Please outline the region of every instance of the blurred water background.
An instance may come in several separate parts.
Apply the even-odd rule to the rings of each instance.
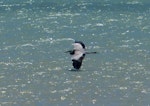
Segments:
[[[22,0],[1,0],[0,3],[0,106],[89,106],[93,105],[98,106],[150,106],[150,25],[150,0]],[[72,44],[75,40],[79,40],[84,42],[88,51],[96,51],[100,54],[86,56],[80,71],[76,72],[68,71],[72,67],[71,63],[70,56],[63,52],[72,48]]]

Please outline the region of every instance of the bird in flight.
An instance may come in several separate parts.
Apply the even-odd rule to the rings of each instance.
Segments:
[[[85,44],[83,42],[79,41],[75,41],[73,44],[74,47],[73,50],[66,51],[65,53],[70,53],[71,57],[72,55],[71,59],[73,63],[72,64],[74,68],[74,69],[79,70],[82,64],[82,62],[86,54],[95,54],[98,52],[86,52],[85,48]]]

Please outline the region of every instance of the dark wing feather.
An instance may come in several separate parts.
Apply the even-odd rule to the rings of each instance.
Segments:
[[[72,60],[73,62],[73,67],[76,69],[80,69],[81,65],[82,65],[82,61]]]
[[[74,60],[73,58],[72,62],[73,60],[73,67],[76,69],[80,69],[80,68],[82,64],[82,60],[84,59],[85,55],[84,53],[82,57],[81,56],[79,60]]]

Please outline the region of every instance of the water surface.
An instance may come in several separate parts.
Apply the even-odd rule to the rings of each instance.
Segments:
[[[141,0],[135,0],[131,2],[120,0],[113,1],[105,0],[100,1],[94,0],[74,0],[76,1],[64,0],[51,1],[45,0],[29,1],[25,0],[25,1],[16,0],[12,1],[6,0],[1,0],[0,5],[0,105],[3,106],[60,106],[89,106],[93,105],[98,106],[149,106],[150,104],[149,100],[150,96],[150,77],[149,79],[150,71],[150,26],[149,21],[150,23],[150,2],[147,0],[139,1]],[[80,40],[85,43],[87,50],[100,52],[99,54],[86,56],[80,71],[76,72],[68,70],[72,68],[71,64],[70,56],[63,52],[72,48],[72,44],[75,40]]]

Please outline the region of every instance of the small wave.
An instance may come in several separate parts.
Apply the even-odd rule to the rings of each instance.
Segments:
[[[81,14],[77,13],[72,13],[74,14],[70,13],[54,13],[56,14],[52,13],[54,14],[49,14],[49,17],[56,17],[69,16],[79,16]]]
[[[29,47],[33,47],[37,46],[30,43],[25,43],[27,44],[18,45],[17,44],[16,49],[20,48]]]
[[[76,41],[74,39],[70,38],[64,38],[58,39],[48,38],[46,39],[40,38],[40,40],[36,40],[35,42],[42,43],[48,43],[46,42],[53,43],[63,41]]]
[[[109,19],[106,21],[111,22],[117,22],[119,20],[117,19]]]
[[[143,4],[141,2],[135,1],[130,1],[132,2],[127,2],[127,4],[132,4],[130,5],[139,4]]]
[[[30,43],[27,43],[25,44],[14,45],[6,46],[1,49],[0,50],[4,50],[15,49],[26,47],[32,47],[37,46]]]
[[[70,38],[61,38],[63,39],[58,39],[54,40],[55,42],[66,41],[76,41],[74,39]]]
[[[13,66],[20,65],[24,64],[22,65],[32,65],[32,63],[30,62],[15,62],[17,63],[13,62],[0,62],[0,65]]]
[[[33,47],[34,45],[30,43],[25,44],[21,45],[21,47],[24,47],[29,46]]]

